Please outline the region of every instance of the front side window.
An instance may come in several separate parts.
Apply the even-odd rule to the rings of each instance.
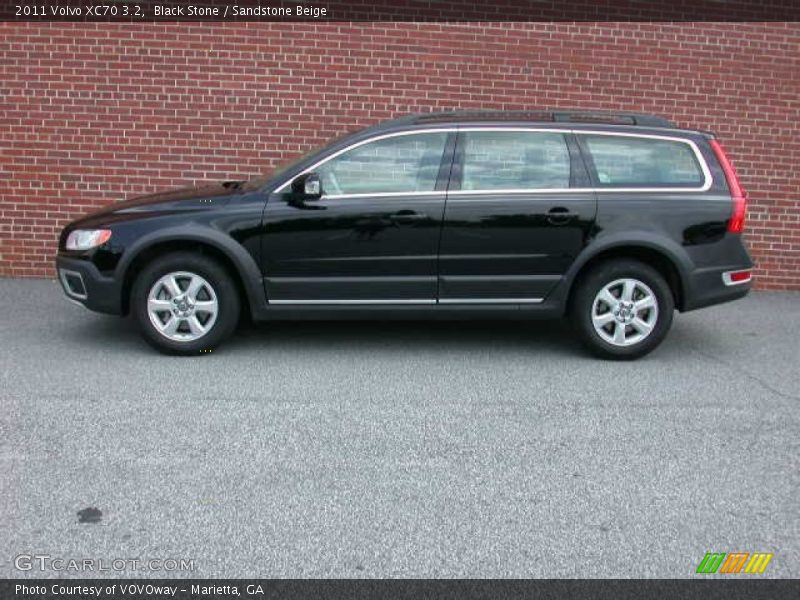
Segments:
[[[434,192],[447,136],[446,131],[395,136],[376,140],[351,149],[319,166],[316,170],[321,179],[324,192],[328,195]]]
[[[563,133],[517,131],[468,131],[463,133],[464,139],[463,173],[461,189],[465,191],[521,190],[538,189],[561,189],[570,187],[570,156]]]
[[[687,143],[671,140],[618,136],[596,135],[581,135],[594,163],[597,180],[601,186],[634,186],[647,187],[670,186],[697,186],[703,184],[705,178],[694,151]]]

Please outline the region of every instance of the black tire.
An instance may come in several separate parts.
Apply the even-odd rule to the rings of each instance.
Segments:
[[[632,259],[612,259],[599,264],[581,278],[576,284],[571,303],[571,318],[585,346],[597,356],[608,359],[629,360],[641,357],[652,351],[665,339],[672,322],[675,302],[671,289],[661,274],[651,266]],[[624,305],[622,315],[618,318],[619,303],[613,307],[604,300],[595,301],[601,291],[611,284],[622,280],[635,281],[645,285],[633,287],[634,299],[638,298],[640,302],[654,295],[656,303],[655,309],[642,309],[636,314]],[[604,327],[598,322],[601,332],[596,329],[594,319],[595,314],[600,319],[611,319]],[[625,283],[620,283],[610,290],[612,297],[617,290],[621,298]],[[619,328],[623,329],[621,335],[627,346],[614,343]],[[651,326],[649,333],[643,334],[640,327]],[[636,321],[637,328],[629,319]]]
[[[186,252],[175,252],[158,257],[142,269],[134,283],[130,300],[131,311],[142,335],[148,343],[163,353],[178,355],[194,355],[210,353],[214,348],[232,334],[238,322],[240,311],[240,298],[235,284],[231,276],[222,265],[207,256]],[[176,318],[179,329],[171,335],[188,337],[198,335],[197,339],[176,340],[162,334],[151,319],[148,303],[151,290],[161,278],[171,273],[183,273],[196,275],[205,280],[206,284],[195,300],[216,302],[216,311],[212,321],[211,313],[197,311],[197,317],[208,330],[204,333],[189,332],[181,334],[181,328],[185,331],[190,329],[187,319]],[[167,323],[174,317],[170,310],[156,313],[155,318]],[[159,294],[159,303],[172,296],[164,286]],[[177,285],[187,285],[190,279],[179,276]],[[188,291],[185,286],[181,292]]]

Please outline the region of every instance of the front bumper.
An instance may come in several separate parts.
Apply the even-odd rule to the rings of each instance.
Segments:
[[[120,284],[112,278],[103,276],[96,266],[87,260],[58,256],[56,260],[58,279],[67,298],[97,312],[118,315],[122,314],[122,300]]]

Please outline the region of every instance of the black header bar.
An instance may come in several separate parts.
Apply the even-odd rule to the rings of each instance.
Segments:
[[[454,0],[162,0],[0,0],[0,20],[37,22],[50,21],[100,22],[107,21],[149,22],[156,21],[383,21],[444,22],[488,21],[493,22],[536,21],[800,21],[800,4],[795,0],[661,0],[474,0],[469,2]]]
[[[84,600],[90,598],[101,600],[154,600],[174,598],[179,600],[244,599],[281,600],[373,600],[392,599],[415,600],[533,600],[543,599],[647,600],[739,600],[769,600],[800,597],[800,580],[749,579],[744,576],[733,576],[728,579],[636,580],[305,580],[196,580],[174,579],[155,580],[137,579],[78,579],[0,580],[0,596],[3,600],[22,599]]]

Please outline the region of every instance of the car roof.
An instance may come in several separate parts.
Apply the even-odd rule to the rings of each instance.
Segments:
[[[706,132],[679,128],[669,119],[656,115],[643,113],[611,111],[554,109],[555,110],[474,110],[416,113],[380,123],[362,132],[371,134],[404,129],[443,126],[472,125],[491,125],[503,127],[524,126],[532,126],[557,127],[567,125],[571,128],[586,128],[617,129],[644,133],[646,129],[659,130],[667,129],[673,132],[681,132],[711,135]]]

